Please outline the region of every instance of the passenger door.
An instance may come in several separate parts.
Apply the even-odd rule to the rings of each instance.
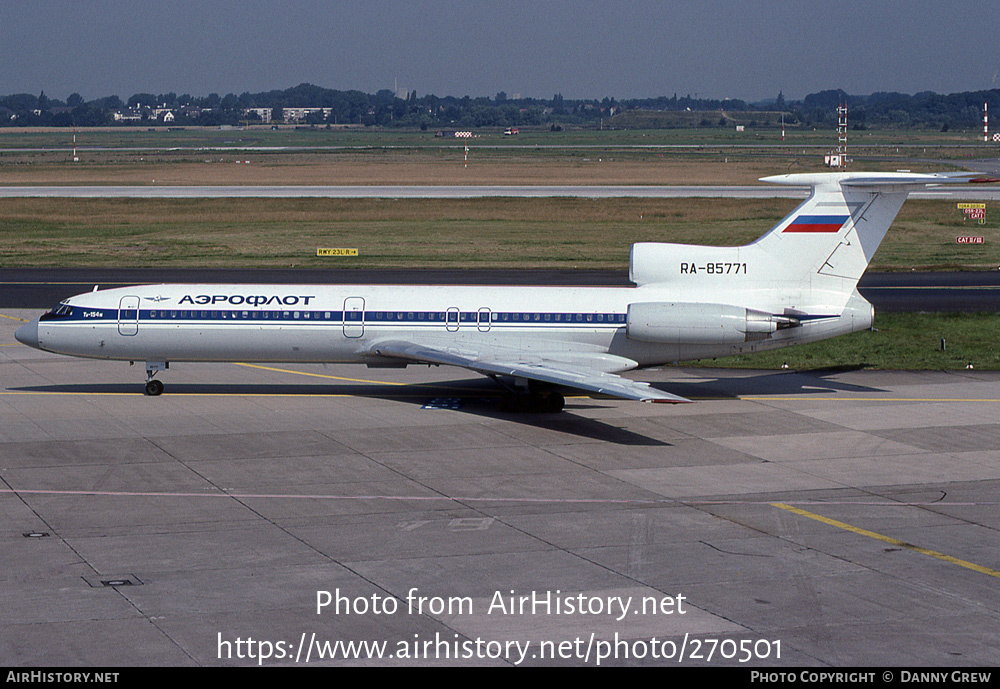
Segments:
[[[118,330],[121,335],[126,336],[133,336],[137,334],[138,330],[139,308],[139,297],[135,296],[125,296],[120,301],[118,313]]]
[[[478,330],[482,332],[489,332],[491,325],[491,311],[488,307],[483,307],[478,310],[478,320],[477,322]]]
[[[364,298],[360,297],[347,297],[344,302],[343,325],[343,329],[345,337],[352,338],[358,338],[363,336],[364,332]]]

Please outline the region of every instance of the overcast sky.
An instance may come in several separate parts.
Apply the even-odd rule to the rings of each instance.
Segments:
[[[416,90],[418,94],[492,96],[498,92],[548,98],[557,92],[568,98],[628,98],[678,94],[750,100],[773,98],[782,90],[786,98],[799,99],[809,93],[837,87],[858,95],[881,91],[935,91],[939,94],[1000,87],[1000,7],[993,2],[960,0],[836,0],[814,1],[704,0],[685,2],[641,0],[360,0],[346,3],[338,0],[4,0],[0,17],[0,95],[26,92],[64,99],[75,90],[88,99],[115,94],[125,99],[137,92],[207,95],[283,89],[305,82],[336,89],[357,89],[371,93],[383,88]]]

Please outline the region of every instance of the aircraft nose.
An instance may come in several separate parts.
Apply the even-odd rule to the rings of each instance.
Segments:
[[[35,319],[30,322],[18,328],[15,332],[15,339],[23,344],[36,348],[39,348],[38,333],[38,319]]]

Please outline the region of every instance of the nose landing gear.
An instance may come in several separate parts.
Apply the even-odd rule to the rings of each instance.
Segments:
[[[159,396],[164,391],[164,384],[160,381],[153,378],[158,371],[169,369],[169,362],[155,362],[147,361],[146,366],[147,380],[145,385],[144,394],[147,396]]]

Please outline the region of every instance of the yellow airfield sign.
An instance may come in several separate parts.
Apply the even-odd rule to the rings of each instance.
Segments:
[[[985,224],[986,214],[986,203],[958,203],[957,205],[958,209],[962,210],[966,220],[977,220],[981,224]]]
[[[317,248],[317,256],[358,256],[359,252],[357,248]]]

